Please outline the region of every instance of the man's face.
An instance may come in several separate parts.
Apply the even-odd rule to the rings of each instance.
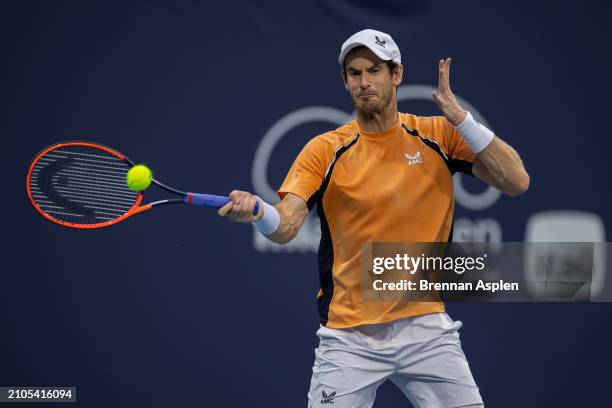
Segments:
[[[392,73],[389,69],[385,62],[379,58],[371,51],[365,47],[359,47],[349,53],[345,60],[346,72],[345,88],[350,92],[356,110],[368,114],[374,114],[383,112],[390,104],[396,104],[395,88],[401,83],[402,75],[402,67],[400,64]]]

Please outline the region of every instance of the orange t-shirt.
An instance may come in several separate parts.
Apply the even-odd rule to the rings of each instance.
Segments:
[[[322,134],[309,141],[297,157],[278,193],[282,198],[289,192],[306,200],[309,210],[316,204],[321,223],[321,240],[318,253],[319,275],[321,287],[317,299],[321,323],[332,328],[344,328],[367,324],[382,323],[413,316],[445,311],[442,302],[363,302],[361,294],[361,249],[364,243],[381,242],[448,242],[451,238],[454,207],[453,181],[452,175],[456,170],[470,174],[476,157],[457,130],[443,117],[420,117],[409,114],[398,114],[398,121],[394,127],[382,133],[370,133],[360,130],[358,121],[354,120],[333,131]]]

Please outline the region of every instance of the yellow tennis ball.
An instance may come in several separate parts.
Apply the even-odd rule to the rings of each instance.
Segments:
[[[148,188],[152,180],[153,176],[151,170],[146,166],[141,164],[133,167],[129,170],[126,177],[126,181],[128,186],[131,190],[139,192],[143,191]]]

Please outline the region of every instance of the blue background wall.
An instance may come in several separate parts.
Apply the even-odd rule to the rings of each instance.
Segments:
[[[310,252],[256,251],[251,227],[219,220],[214,211],[191,208],[164,208],[105,230],[85,232],[63,229],[40,218],[29,205],[24,190],[25,173],[32,157],[44,146],[65,139],[91,139],[117,148],[135,161],[148,163],[161,181],[188,190],[223,194],[235,189],[253,190],[252,171],[254,153],[265,133],[283,116],[307,106],[328,106],[351,114],[352,105],[339,79],[336,57],[342,42],[353,32],[370,26],[392,34],[401,47],[405,68],[404,84],[437,85],[437,60],[452,55],[451,85],[456,92],[476,107],[495,131],[519,150],[532,177],[531,191],[518,198],[503,197],[486,209],[475,211],[457,206],[457,216],[470,220],[493,219],[503,228],[503,241],[523,241],[526,222],[532,213],[560,208],[593,212],[603,219],[610,236],[610,93],[610,6],[604,2],[376,1],[312,1],[307,2],[156,0],[121,2],[15,1],[2,3],[3,86],[2,161],[5,188],[0,306],[0,385],[77,385],[80,407],[182,406],[305,407],[318,323],[315,302],[317,279],[315,256]],[[463,345],[485,401],[489,407],[563,407],[608,405],[611,304],[508,304],[450,304],[448,313],[464,322]],[[292,129],[275,148],[268,166],[269,184],[278,186],[303,143],[336,125],[316,120]],[[410,406],[393,386],[386,383],[379,391],[376,407]],[[438,114],[433,102],[403,101],[400,109],[420,114]],[[477,183],[465,182],[471,192],[483,191]]]

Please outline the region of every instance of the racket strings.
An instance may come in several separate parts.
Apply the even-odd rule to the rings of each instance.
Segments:
[[[109,222],[122,216],[133,207],[140,195],[128,188],[125,180],[130,164],[108,152],[94,146],[82,145],[72,145],[70,146],[61,146],[46,153],[37,160],[32,169],[29,184],[34,202],[38,205],[39,209],[51,217],[64,222],[87,225]]]

